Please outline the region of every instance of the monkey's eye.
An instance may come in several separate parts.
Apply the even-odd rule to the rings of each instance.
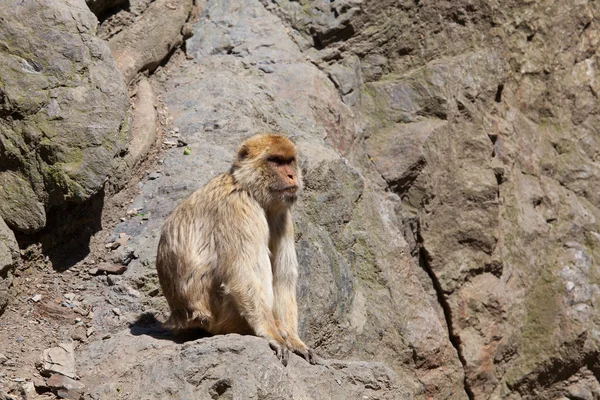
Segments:
[[[291,164],[294,160],[294,158],[286,158],[279,156],[271,156],[267,158],[268,163],[269,162],[271,162],[277,165],[287,165]]]

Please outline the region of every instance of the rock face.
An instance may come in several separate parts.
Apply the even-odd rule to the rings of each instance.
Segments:
[[[599,148],[597,87],[599,29],[593,21],[600,15],[598,4],[586,0],[573,7],[543,0],[525,3],[451,2],[335,1],[279,2],[275,5],[263,2],[297,30],[297,42],[306,47],[323,71],[328,71],[345,102],[348,92],[361,92],[354,110],[365,115],[366,152],[388,188],[403,199],[399,210],[407,242],[426,273],[421,276],[425,287],[438,299],[452,339],[466,371],[465,387],[471,398],[595,398],[599,396],[600,294],[598,240],[599,236],[598,157]]]
[[[111,253],[88,276],[96,290],[82,293],[82,302],[94,305],[90,341],[74,349],[78,374],[92,398],[243,398],[588,399],[600,398],[600,118],[598,57],[600,8],[597,2],[507,1],[205,0],[195,2],[202,9],[184,52],[139,84],[135,105],[141,109],[133,124],[149,134],[135,138],[127,168],[141,160],[156,130],[153,89],[173,118],[166,140],[170,147],[141,183],[131,211],[112,231]],[[153,259],[164,219],[180,200],[229,167],[240,142],[253,134],[266,131],[286,133],[299,144],[306,187],[294,212],[300,268],[298,295],[301,336],[325,361],[314,367],[295,357],[287,368],[282,367],[262,339],[232,335],[183,342],[155,328],[140,328],[139,319],[152,314],[163,320],[169,312],[159,290]],[[3,13],[0,37],[0,268],[7,272],[15,262],[14,237],[3,233],[2,221],[26,234],[43,228],[48,209],[60,201],[84,201],[100,187],[122,145],[127,97],[109,52],[94,36],[96,20],[79,1],[66,4],[16,5]],[[188,21],[192,1],[139,1],[114,16],[114,23],[101,27],[128,82],[142,69],[154,70],[190,32],[180,26]],[[156,24],[164,14],[171,23],[151,31],[137,19]],[[125,263],[116,276],[100,266]],[[28,28],[36,43],[22,42],[20,33]],[[126,30],[118,26],[119,15],[129,22]],[[115,3],[87,1],[92,7]],[[157,48],[143,46],[160,39]],[[67,46],[66,36],[77,41]]]
[[[66,2],[30,2],[14,4],[4,10],[0,32],[0,193],[0,215],[11,228],[24,233],[33,233],[45,227],[47,211],[52,207],[67,202],[80,203],[99,191],[119,160],[118,155],[124,151],[128,133],[127,124],[128,95],[121,76],[106,44],[95,37],[97,21],[83,0],[71,0]]]

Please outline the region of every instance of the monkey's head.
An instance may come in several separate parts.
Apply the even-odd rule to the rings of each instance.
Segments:
[[[289,139],[281,135],[269,134],[252,136],[243,143],[238,151],[236,159],[232,167],[232,173],[237,183],[254,196],[264,208],[290,207],[296,200],[299,192],[302,187],[302,181],[301,172],[298,166],[298,156],[295,144]]]

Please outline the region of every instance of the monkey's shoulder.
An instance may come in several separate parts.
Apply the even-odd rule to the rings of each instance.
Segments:
[[[246,191],[237,186],[233,177],[228,173],[224,173],[215,177],[204,186],[194,192],[180,204],[174,212],[174,218],[187,216],[186,219],[208,219],[212,220],[216,223],[238,222],[242,219],[253,219],[255,220],[264,218],[264,212],[256,200]]]
[[[256,209],[261,208],[257,201],[249,194],[247,190],[242,189],[235,181],[234,177],[229,173],[224,173],[215,177],[204,186],[192,194],[192,201],[198,204],[209,205],[228,208],[229,207],[247,207]]]

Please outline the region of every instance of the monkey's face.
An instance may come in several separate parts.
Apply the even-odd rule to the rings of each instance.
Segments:
[[[297,199],[298,193],[301,188],[302,184],[296,159],[296,155],[270,154],[265,161],[271,175],[269,189],[274,197],[286,204],[293,204]]]
[[[302,186],[301,172],[298,166],[297,153],[294,143],[284,136],[267,134],[255,136],[245,141],[238,151],[237,158],[232,167],[232,172],[237,181],[257,199],[263,207],[288,207],[294,203]]]

